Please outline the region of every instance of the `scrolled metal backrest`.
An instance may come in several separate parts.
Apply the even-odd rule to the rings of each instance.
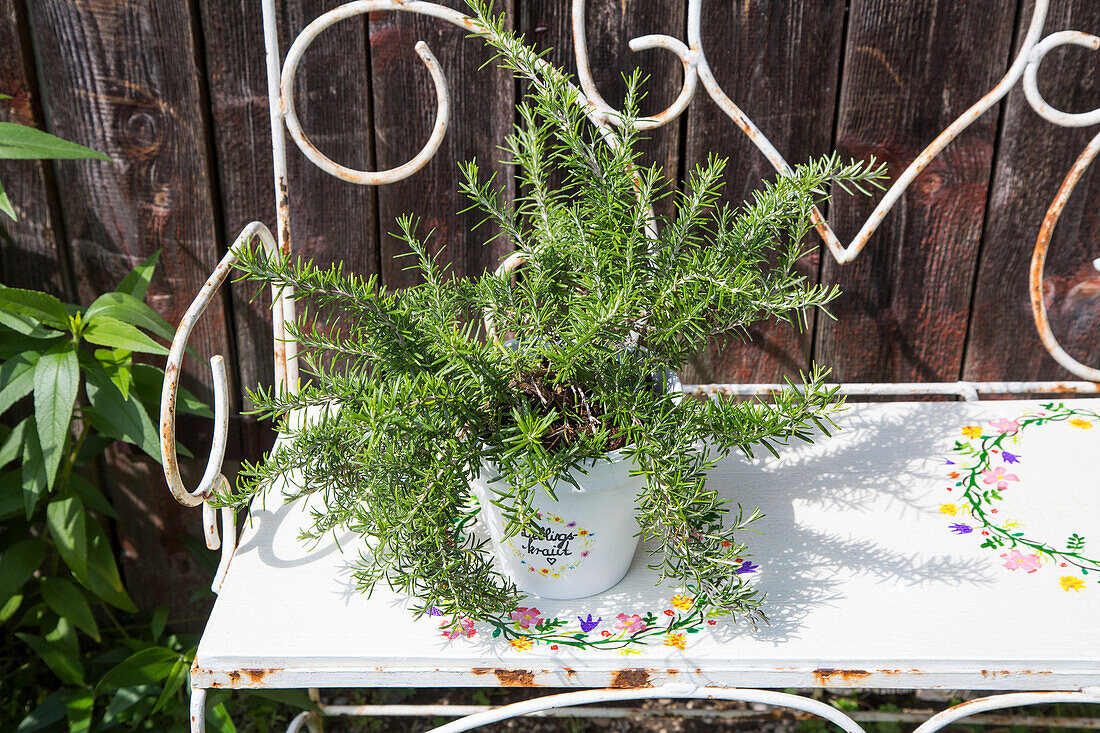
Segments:
[[[166,479],[176,499],[187,506],[204,505],[208,544],[217,545],[217,529],[207,499],[214,487],[227,480],[220,473],[228,422],[227,384],[220,355],[210,360],[215,386],[215,439],[205,475],[194,493],[186,490],[180,477],[175,450],[175,399],[186,342],[193,325],[231,269],[239,243],[256,236],[270,252],[291,255],[289,190],[285,142],[286,133],[309,160],[334,177],[360,185],[382,185],[402,180],[419,170],[435,155],[450,123],[450,90],[440,65],[425,42],[417,42],[415,49],[431,75],[438,100],[434,129],[422,150],[405,164],[383,171],[354,170],[329,159],[314,146],[299,122],[294,97],[296,73],[302,56],[319,35],[337,22],[372,12],[393,11],[433,17],[463,29],[473,37],[486,35],[475,19],[447,7],[416,0],[355,0],[324,13],[305,27],[288,50],[285,60],[280,57],[274,0],[262,0],[274,169],[274,188],[277,214],[275,236],[260,222],[251,223],[235,241],[182,320],[169,358],[162,398],[161,435]],[[1021,79],[1028,103],[1043,118],[1058,126],[1079,127],[1100,124],[1100,109],[1074,115],[1057,110],[1043,99],[1037,87],[1037,71],[1045,56],[1056,47],[1070,44],[1100,50],[1099,37],[1075,31],[1061,31],[1042,37],[1050,0],[1036,0],[1027,33],[1008,72],[990,91],[956,119],[921,152],[889,188],[850,244],[844,245],[815,208],[813,215],[817,232],[838,264],[847,264],[856,258],[909,185],[952,140],[1004,97]],[[706,93],[746,135],[780,173],[791,170],[786,160],[753,122],[720,88],[706,58],[701,35],[702,0],[688,0],[688,43],[666,35],[648,35],[629,41],[631,50],[665,48],[679,59],[683,68],[683,85],[675,101],[662,113],[634,122],[639,129],[657,129],[681,116],[701,84]],[[1100,149],[1099,134],[1086,147],[1064,181],[1045,218],[1033,255],[1030,276],[1032,310],[1043,345],[1062,366],[1084,380],[1100,381],[1100,370],[1085,366],[1064,351],[1051,330],[1042,297],[1043,267],[1053,230],[1071,192]],[[605,101],[596,88],[588,59],[585,28],[585,0],[572,0],[572,20],[580,93],[577,97],[591,122],[603,131],[621,122],[620,114]],[[273,327],[276,386],[295,391],[298,385],[296,346],[284,326],[294,318],[293,292],[274,292]],[[1016,392],[1036,391],[1046,383],[991,383],[981,388],[991,391]],[[977,397],[977,385],[959,382],[957,393],[969,399]],[[521,254],[508,257],[500,267],[508,272],[521,262]],[[848,385],[853,393],[878,392],[877,385]],[[233,550],[223,548],[223,564],[215,581],[217,587]],[[748,385],[739,391],[768,391],[774,385]],[[1094,384],[1076,388],[1097,391]],[[916,385],[899,385],[917,393]]]

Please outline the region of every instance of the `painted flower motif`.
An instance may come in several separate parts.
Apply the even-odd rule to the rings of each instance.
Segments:
[[[632,648],[624,648],[618,651],[621,656],[637,655],[641,654],[639,650]]]
[[[684,634],[670,633],[665,637],[664,645],[672,647],[682,651],[685,647],[686,640]]]
[[[533,642],[530,638],[524,637],[519,637],[509,641],[510,645],[515,649],[519,651],[525,651],[531,648]]]
[[[1004,567],[1010,570],[1024,570],[1028,573],[1032,573],[1040,569],[1040,558],[1038,554],[1024,555],[1018,550],[1013,550],[1009,553],[1001,554],[1000,557],[1005,560]]]
[[[433,606],[429,609],[428,615],[432,617],[443,617],[443,611],[437,607]]]
[[[590,632],[598,626],[602,620],[602,616],[593,621],[591,613],[589,613],[586,620],[581,618],[579,615],[577,618],[580,623],[581,629],[584,633]]]
[[[515,611],[510,614],[511,620],[516,621],[522,628],[527,629],[533,624],[536,625],[544,621],[538,608],[532,608],[520,607]]]
[[[1066,592],[1071,590],[1078,592],[1085,587],[1084,581],[1080,577],[1074,576],[1062,576],[1059,580],[1061,586]]]
[[[678,609],[686,611],[691,609],[695,601],[694,598],[681,595],[675,595],[670,601],[671,605]]]
[[[1001,455],[1003,459],[1006,464],[1014,464],[1019,463],[1020,456],[1016,454],[1011,453],[1007,451],[1003,451]]]
[[[939,510],[942,514],[951,516],[955,516],[959,510],[959,507],[953,503],[945,503],[940,505]]]
[[[707,621],[708,625],[716,625],[717,623],[717,621],[713,619],[711,619]]]
[[[472,618],[462,619],[459,629],[446,630],[442,633],[444,637],[452,640],[461,636],[471,638],[476,635],[475,623]]]
[[[982,433],[982,428],[978,426],[964,426],[961,430],[962,434],[968,438],[977,438],[981,437]]]
[[[585,557],[589,556],[590,552],[586,550],[581,552],[581,557]]]
[[[973,531],[972,527],[966,524],[961,523],[951,524],[950,527],[951,531],[959,535],[969,534]]]
[[[637,633],[645,630],[647,625],[638,614],[628,615],[624,613],[620,613],[617,617],[618,621],[615,626],[616,629],[623,629],[628,633]]]
[[[1019,421],[1003,418],[990,421],[991,426],[999,433],[1002,434],[1016,430],[1020,427]]]
[[[663,610],[665,615],[671,617],[675,615],[675,612],[670,609]]]
[[[746,561],[736,568],[735,573],[737,574],[751,574],[756,572],[760,566],[749,561]]]
[[[950,473],[949,472],[948,477],[953,479],[958,478],[960,476],[959,472],[955,471],[954,471]]]
[[[1087,430],[1093,428],[1093,423],[1079,418],[1075,418],[1070,420],[1069,419],[1069,424],[1073,426],[1078,428]]]
[[[997,488],[1003,490],[1008,488],[1007,481],[1019,481],[1019,478],[1014,474],[1007,473],[1006,469],[1002,465],[998,467],[982,471],[983,483],[987,484],[996,484]]]
[[[606,630],[602,630],[604,631],[601,631],[601,634],[606,637],[610,637],[611,635],[610,631]]]

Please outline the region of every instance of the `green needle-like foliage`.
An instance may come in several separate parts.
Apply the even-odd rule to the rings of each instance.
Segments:
[[[505,479],[494,485],[511,533],[536,526],[531,497],[581,465],[622,447],[647,480],[638,502],[640,534],[660,547],[653,566],[720,610],[757,617],[759,596],[735,571],[734,559],[747,552],[738,532],[757,516],[734,511],[706,483],[707,469],[729,451],[809,439],[815,427],[824,431],[838,406],[819,369],[769,404],[726,397],[675,400],[662,390],[664,372],[681,369],[713,336],[744,332],[750,324],[769,317],[801,326],[808,308],[824,306],[838,294],[835,288],[811,284],[795,269],[811,227],[810,210],[831,185],[859,189],[882,176],[879,167],[826,157],[778,177],[738,210],[717,204],[725,161],[712,158],[691,173],[682,191],[669,192],[658,169],[640,165],[636,148],[636,75],[617,127],[591,125],[576,87],[474,3],[488,40],[528,89],[506,149],[521,191],[513,203],[472,161],[463,167],[462,189],[525,260],[518,271],[457,278],[437,263],[410,216],[397,220],[421,284],[389,291],[377,281],[303,261],[268,258],[257,245],[242,249],[237,266],[252,280],[292,290],[314,310],[289,327],[301,347],[305,382],[297,393],[255,392],[251,397],[262,415],[278,419],[286,438],[266,461],[245,467],[235,491],[219,500],[240,505],[273,483],[288,497],[320,494],[313,533],[349,528],[369,539],[358,577],[366,590],[382,580],[455,617],[508,613],[522,597],[513,584],[495,570],[484,544],[470,531],[479,509],[468,484],[484,462],[494,464]],[[673,195],[676,215],[666,220],[651,213],[653,200]]]

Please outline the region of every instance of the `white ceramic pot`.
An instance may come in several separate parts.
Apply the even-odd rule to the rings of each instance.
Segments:
[[[586,473],[572,472],[579,489],[564,481],[558,481],[553,487],[557,502],[540,488],[535,490],[532,504],[544,533],[536,536],[522,532],[508,539],[504,538],[504,523],[500,510],[492,501],[497,495],[491,482],[498,475],[493,466],[483,466],[481,473],[471,484],[480,504],[502,571],[511,578],[522,591],[548,599],[574,599],[598,594],[617,584],[628,572],[639,541],[638,533],[636,499],[645,483],[644,477],[630,475],[637,465],[624,457],[622,450],[606,454],[605,459],[585,465]],[[668,373],[664,385],[668,392],[679,393],[683,389],[676,375]]]

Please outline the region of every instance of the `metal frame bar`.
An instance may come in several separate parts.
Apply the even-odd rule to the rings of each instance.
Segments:
[[[169,354],[163,391],[160,430],[166,480],[175,499],[186,506],[203,506],[204,531],[209,548],[223,550],[213,587],[218,590],[237,546],[233,511],[221,510],[223,540],[219,535],[216,515],[206,500],[226,479],[220,471],[228,432],[228,390],[223,357],[211,358],[215,397],[215,431],[206,471],[195,491],[187,491],[180,477],[175,449],[175,401],[189,334],[231,269],[241,244],[257,236],[270,255],[289,256],[292,252],[285,133],[312,163],[336,178],[363,185],[384,185],[413,175],[435,155],[450,124],[450,88],[437,60],[423,40],[414,47],[432,77],[438,106],[433,130],[425,146],[408,163],[383,171],[363,171],[346,167],[324,156],[309,139],[298,118],[294,98],[296,75],[302,56],[320,33],[338,22],[370,12],[397,11],[437,18],[478,37],[485,34],[475,20],[455,10],[420,0],[354,0],[320,15],[297,36],[283,61],[280,57],[275,0],[261,0],[274,167],[276,235],[259,222],[250,223],[238,236],[182,318]],[[930,143],[890,187],[853,240],[845,246],[815,208],[812,215],[816,230],[838,264],[853,262],[913,180],[967,127],[1000,101],[1021,80],[1028,103],[1041,117],[1058,126],[1079,127],[1100,124],[1100,109],[1074,115],[1058,110],[1044,100],[1037,88],[1037,70],[1050,50],[1067,44],[1100,50],[1099,37],[1075,31],[1061,31],[1042,37],[1050,0],[1036,0],[1029,26],[1018,53],[1004,77]],[[1042,296],[1043,269],[1053,230],[1078,181],[1100,150],[1099,134],[1086,147],[1066,177],[1043,222],[1030,265],[1030,294],[1033,316],[1043,345],[1058,363],[1085,382],[977,382],[839,385],[840,393],[859,396],[950,395],[974,401],[984,394],[1100,394],[1100,370],[1084,365],[1068,354],[1053,335]],[[630,40],[631,50],[662,48],[674,53],[682,63],[684,76],[681,92],[667,110],[634,123],[640,130],[665,126],[684,112],[700,85],[780,173],[791,170],[786,160],[755,124],[719,86],[705,56],[701,34],[702,0],[688,0],[688,43],[667,35],[648,35]],[[851,731],[862,731],[852,719],[830,707],[781,693],[682,686],[639,691],[591,691],[565,694],[480,713],[437,730],[456,731],[516,715],[609,700],[698,697],[751,701],[796,708],[822,716]],[[585,29],[585,0],[572,0],[572,20],[579,87],[578,100],[592,123],[607,134],[622,118],[600,95],[590,70]],[[292,392],[298,389],[297,346],[285,328],[295,317],[292,291],[273,291],[273,341],[276,387]],[[987,698],[966,703],[933,717],[917,731],[925,733],[973,712],[1066,699],[1100,702],[1097,690],[1059,693],[1024,693]],[[685,392],[704,395],[723,394],[765,396],[790,386],[777,384],[685,385]],[[202,730],[206,690],[192,689],[192,730]],[[297,717],[289,730],[321,731],[320,719],[310,712]],[[500,268],[507,273],[523,261],[519,252],[506,259]],[[487,329],[492,330],[490,314],[486,314]]]

